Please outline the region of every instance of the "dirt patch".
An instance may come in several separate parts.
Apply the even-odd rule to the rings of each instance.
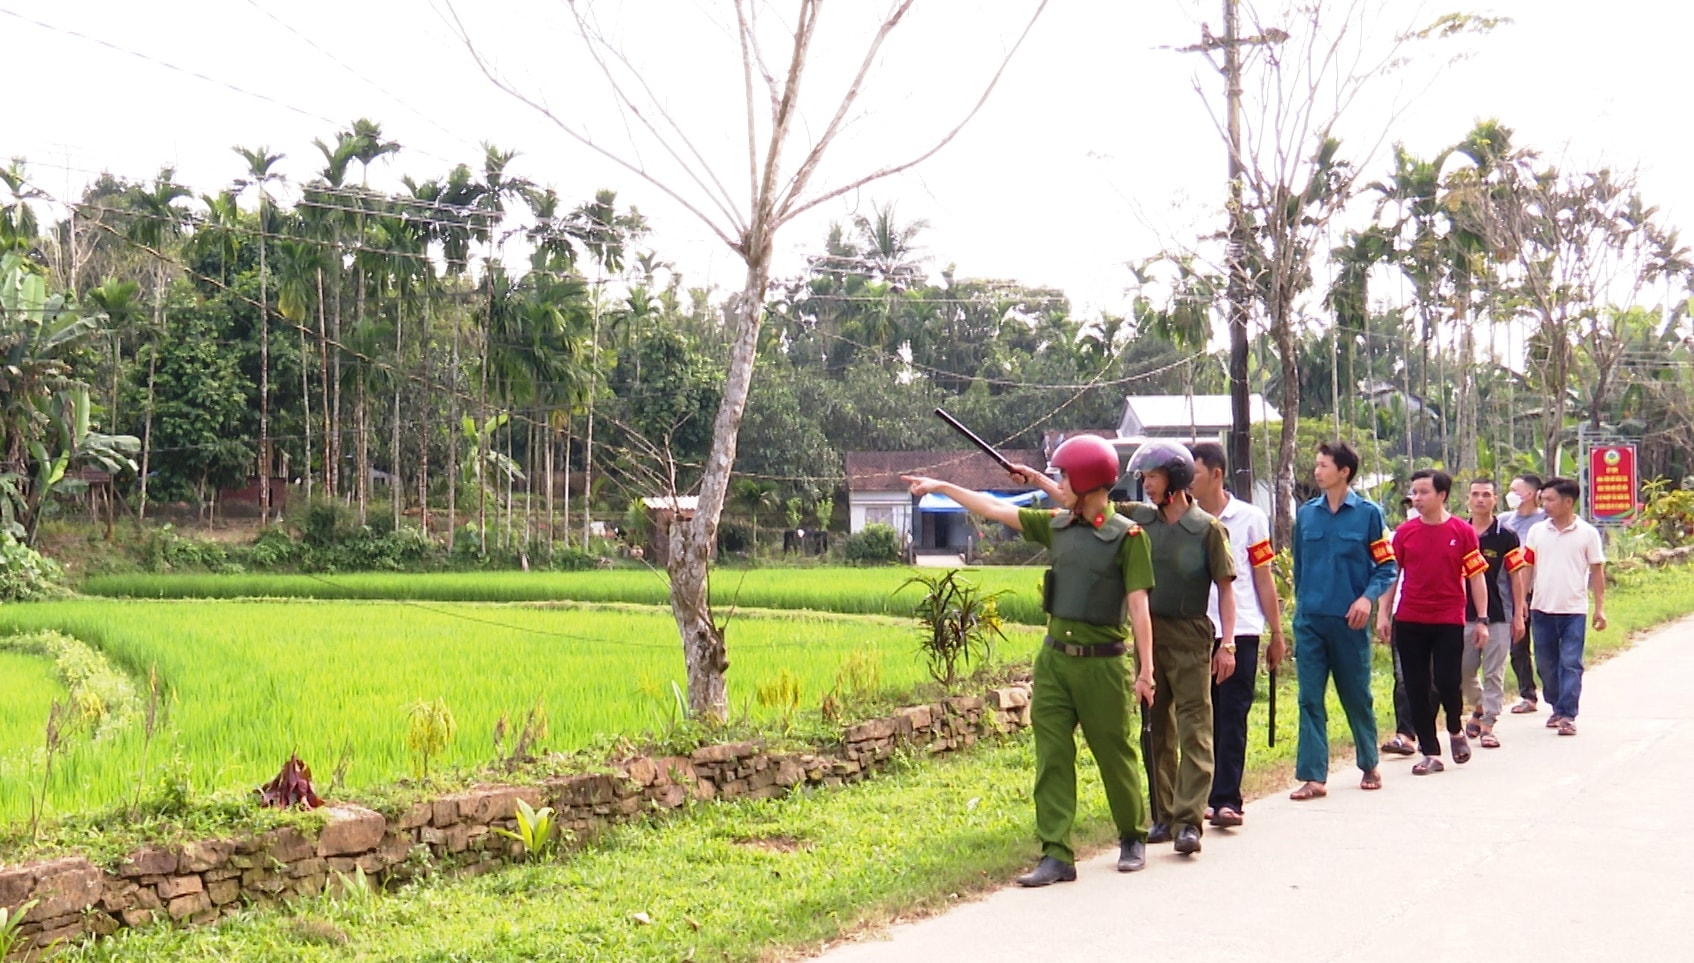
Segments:
[[[793,853],[812,849],[812,843],[787,835],[775,835],[777,836],[743,837],[734,839],[735,844],[743,847],[778,853]]]

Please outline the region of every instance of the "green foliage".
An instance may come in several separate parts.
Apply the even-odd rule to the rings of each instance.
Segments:
[[[9,532],[0,531],[0,602],[29,601],[57,597],[65,594],[62,584],[63,570],[57,563],[22,543]]]
[[[849,563],[859,565],[886,565],[896,563],[899,559],[899,535],[892,526],[880,523],[869,523],[862,531],[849,535],[845,542],[844,555]]]
[[[25,902],[12,911],[0,905],[0,960],[9,955],[17,944],[21,927],[27,914],[39,903],[33,899]]]
[[[448,748],[456,737],[457,725],[454,716],[443,700],[430,701],[420,700],[407,707],[407,745],[414,758],[414,774],[424,778],[428,778],[430,761]]]
[[[978,559],[981,564],[1003,566],[1028,566],[1038,564],[1046,560],[1046,548],[1038,543],[1019,538],[992,542],[984,544]]]
[[[1653,534],[1665,547],[1678,547],[1694,541],[1694,487],[1690,487],[1686,479],[1681,487],[1672,488],[1669,479],[1660,478],[1645,483],[1642,487],[1642,510],[1633,528]]]
[[[522,847],[521,857],[533,861],[546,861],[554,857],[559,840],[554,809],[548,805],[536,810],[521,797],[517,801],[516,831],[495,827],[495,833],[519,843]]]
[[[962,577],[955,568],[939,574],[914,576],[906,582],[924,587],[925,594],[918,604],[915,615],[920,627],[920,649],[932,678],[950,690],[973,663],[986,664],[991,660],[994,639],[1005,639],[997,603],[1004,591],[988,593]]]

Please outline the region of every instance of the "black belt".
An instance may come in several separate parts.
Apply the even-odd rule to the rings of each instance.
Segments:
[[[1078,657],[1112,657],[1124,655],[1127,651],[1127,645],[1123,642],[1089,645],[1077,645],[1058,641],[1048,635],[1043,641],[1046,645],[1069,656]]]

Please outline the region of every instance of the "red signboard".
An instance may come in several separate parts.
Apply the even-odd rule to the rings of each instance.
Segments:
[[[1589,456],[1588,489],[1588,503],[1589,513],[1595,522],[1621,522],[1632,518],[1637,508],[1638,479],[1636,451],[1634,445],[1613,445],[1592,448]]]

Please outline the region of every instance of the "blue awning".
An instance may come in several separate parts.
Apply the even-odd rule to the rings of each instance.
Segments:
[[[950,513],[961,513],[966,510],[958,503],[949,497],[935,492],[921,497],[918,506],[919,512]],[[992,492],[988,494],[1010,505],[1027,506],[1032,504],[1044,495],[1039,489],[1017,494],[1009,495]]]

